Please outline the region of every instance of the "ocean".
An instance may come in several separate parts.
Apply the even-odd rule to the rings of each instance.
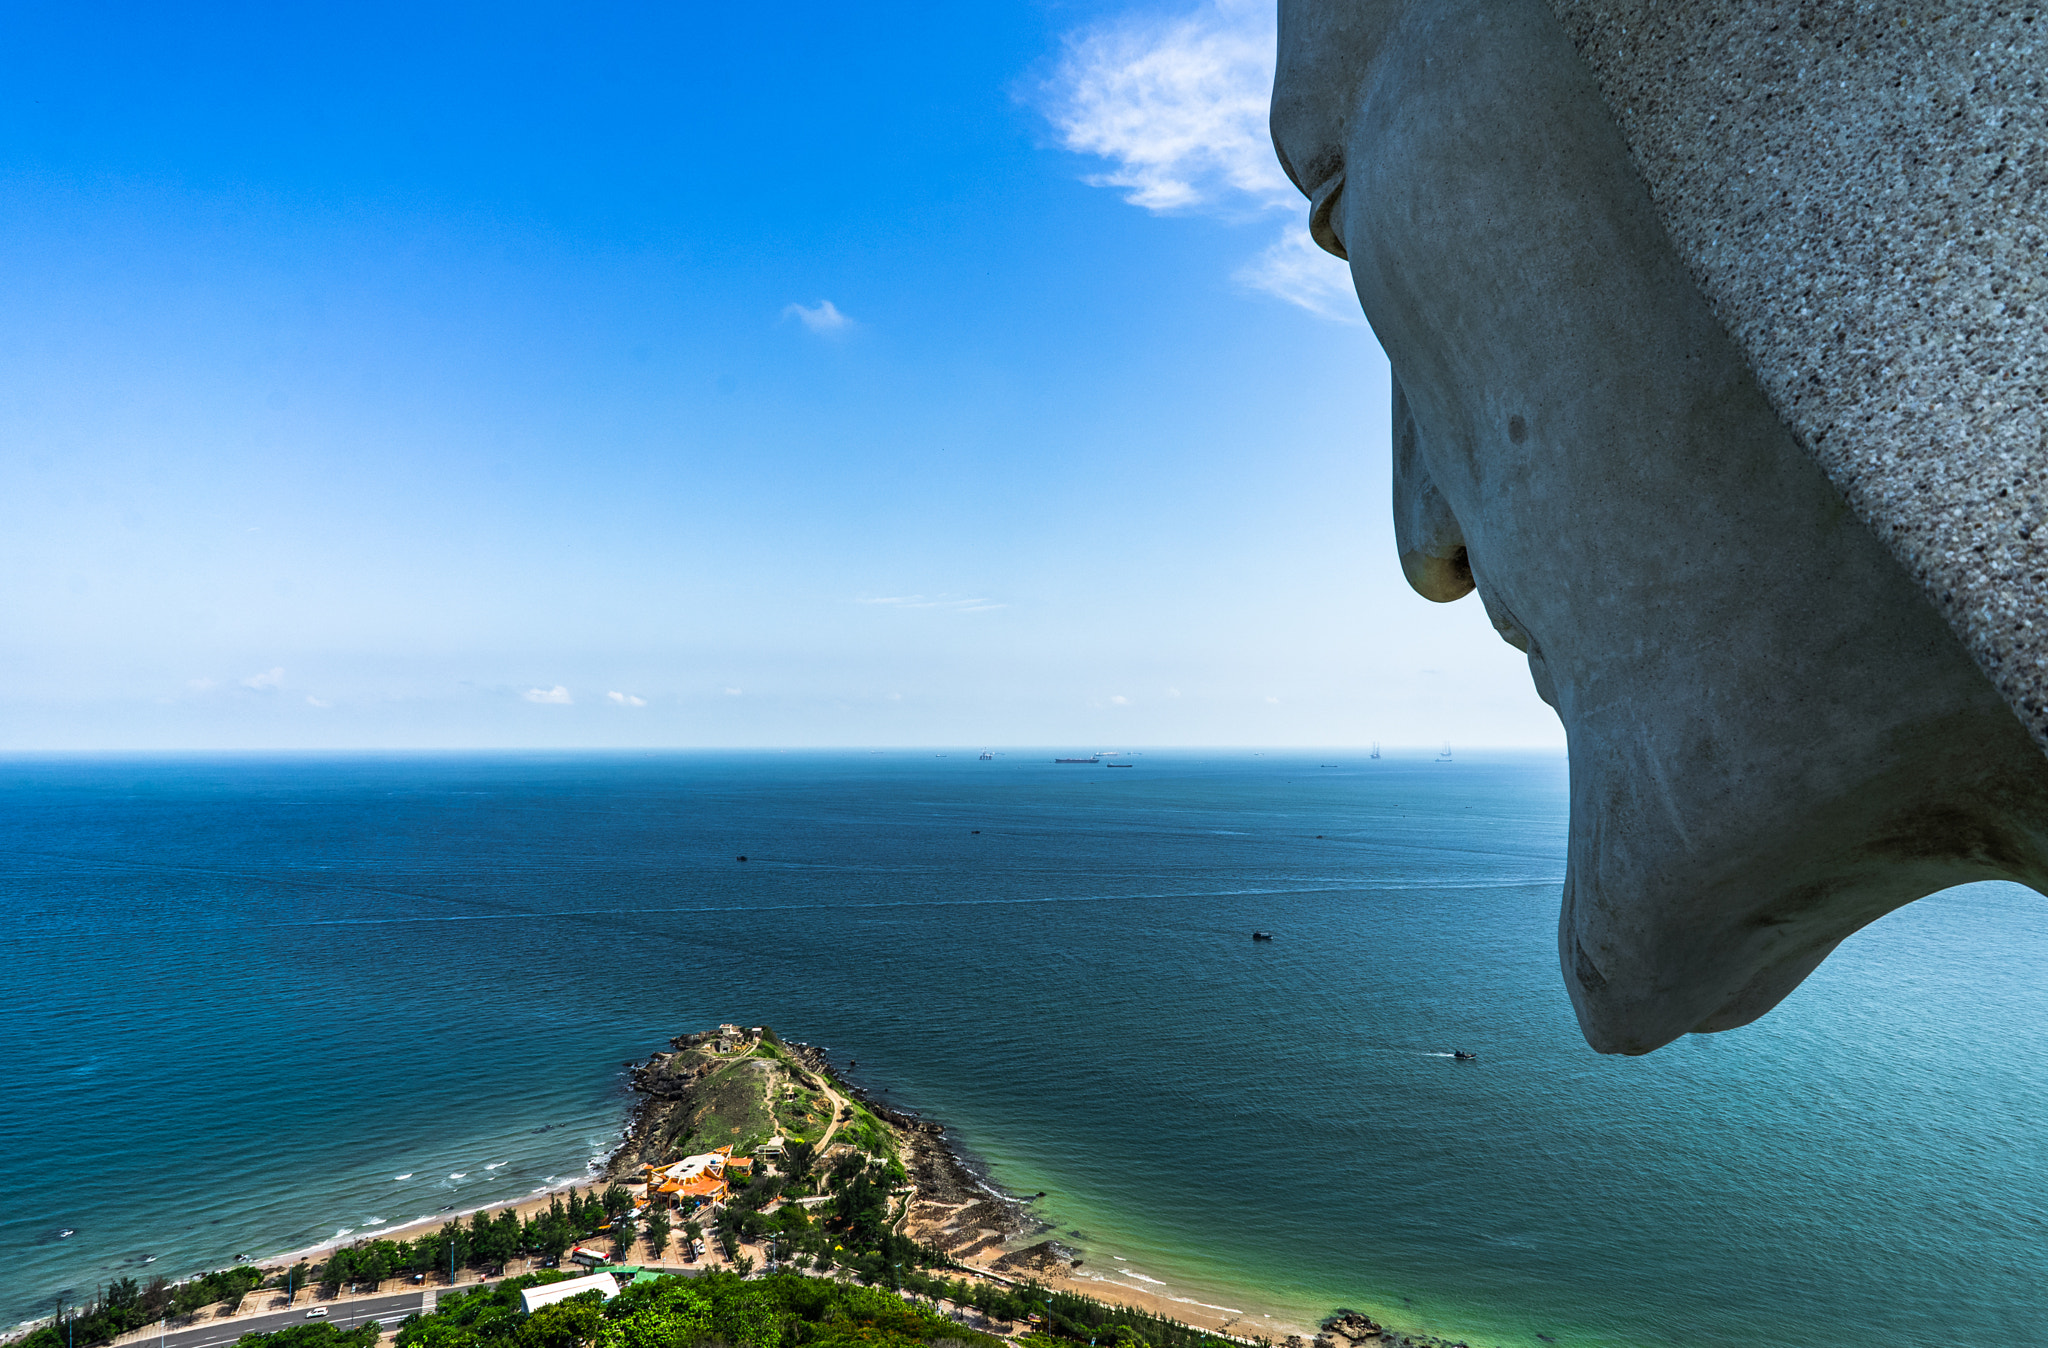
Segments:
[[[1106,1277],[1247,1311],[1246,1330],[1345,1306],[1480,1347],[2048,1343],[2048,930],[2041,896],[2011,885],[1973,885],[1913,905],[1856,936],[1761,1024],[1629,1060],[1597,1057],[1580,1040],[1555,968],[1554,931],[1565,844],[1567,772],[1561,755],[1146,751],[1127,769],[1052,764],[1053,750],[835,753],[19,758],[0,761],[0,1003],[7,1029],[0,1139],[0,1324],[46,1313],[116,1277],[190,1272],[521,1194],[580,1175],[614,1143],[628,1106],[623,1067],[679,1034],[734,1020],[827,1046],[858,1082],[938,1118],[1013,1191],[1047,1191],[1042,1213]]]

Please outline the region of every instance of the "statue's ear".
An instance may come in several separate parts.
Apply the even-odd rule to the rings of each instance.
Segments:
[[[1396,541],[1402,569],[1413,590],[1436,603],[1454,601],[1475,589],[1464,536],[1447,500],[1435,485],[1421,453],[1419,431],[1397,376],[1392,380],[1393,508]]]

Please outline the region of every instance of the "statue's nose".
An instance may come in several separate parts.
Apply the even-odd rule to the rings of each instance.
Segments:
[[[1393,506],[1396,542],[1404,575],[1415,592],[1435,602],[1452,602],[1475,589],[1463,531],[1446,498],[1435,485],[1422,454],[1419,431],[1398,378],[1392,380],[1393,452]]]

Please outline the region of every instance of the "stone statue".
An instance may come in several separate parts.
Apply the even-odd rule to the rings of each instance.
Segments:
[[[1958,619],[1953,578],[1899,540],[1931,537],[1879,509],[1897,447],[1842,410],[1867,394],[1869,353],[1832,335],[1860,320],[1784,271],[1715,308],[1722,272],[1746,284],[1752,259],[1710,257],[1720,232],[1654,193],[1635,157],[1656,146],[1675,199],[1741,189],[1747,141],[1686,162],[1684,134],[1744,73],[1708,67],[1749,24],[1834,8],[1705,0],[1601,6],[1539,0],[1282,0],[1271,129],[1283,166],[1308,198],[1314,239],[1350,264],[1359,298],[1393,365],[1395,513],[1402,571],[1424,597],[1448,602],[1476,588],[1494,628],[1527,656],[1534,683],[1569,733],[1572,819],[1558,942],[1564,978],[1586,1039],[1600,1052],[1647,1053],[1686,1033],[1733,1029],[1773,1008],[1847,936],[1897,907],[1952,884],[2001,877],[2048,891],[2048,758],[2034,739],[2048,617],[2018,609],[2043,630],[2008,640],[2012,604],[1979,606],[1997,639]],[[2020,430],[2002,469],[1950,476],[1993,502],[2021,481],[2001,534],[2017,548],[2048,481],[2048,454]],[[1726,227],[1763,241],[1777,223],[1783,254],[1854,276],[1855,257],[1823,256],[1840,228],[1769,201]],[[1653,61],[1615,31],[1633,21],[1663,33]],[[2038,412],[2045,361],[2006,381]],[[1782,358],[1808,331],[1828,334],[1818,364]],[[2037,313],[2014,323],[2018,346],[2044,347]],[[1746,85],[1738,114],[1770,120],[1769,100]],[[1781,176],[1800,139],[1778,126]]]

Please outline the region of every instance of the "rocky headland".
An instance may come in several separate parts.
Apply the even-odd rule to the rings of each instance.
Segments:
[[[771,1028],[727,1025],[706,1032],[680,1035],[644,1062],[629,1063],[631,1088],[638,1097],[621,1145],[605,1167],[605,1178],[625,1182],[653,1166],[729,1145],[739,1157],[800,1142],[812,1146],[815,1165],[826,1166],[855,1151],[901,1164],[904,1178],[893,1225],[897,1232],[944,1253],[956,1273],[1004,1284],[1030,1283],[1140,1307],[1239,1342],[1268,1345],[1282,1336],[1282,1348],[1466,1348],[1458,1341],[1394,1330],[1353,1309],[1339,1308],[1312,1333],[1260,1332],[1274,1327],[1197,1301],[1090,1277],[1082,1251],[1049,1236],[1053,1229],[1030,1209],[1036,1197],[1012,1196],[932,1118],[889,1105],[834,1066],[821,1046],[780,1038]]]

